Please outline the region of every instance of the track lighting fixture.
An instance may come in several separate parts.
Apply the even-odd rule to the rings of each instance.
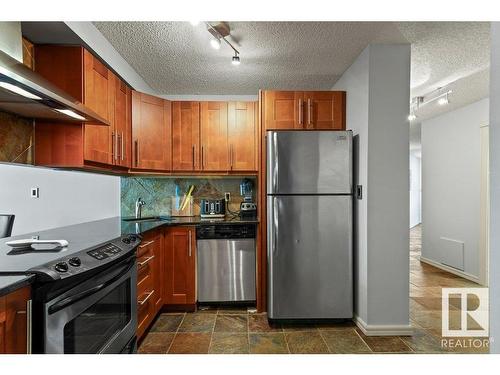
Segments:
[[[235,65],[239,65],[240,63],[240,59],[238,54],[235,54],[232,58],[232,64]]]
[[[450,89],[446,89],[440,86],[439,88],[425,95],[412,98],[410,104],[410,113],[407,120],[412,121],[417,118],[415,111],[419,109],[421,105],[426,105],[433,102],[437,101],[437,105],[444,106],[450,103],[449,96],[453,91]],[[453,84],[451,83],[446,87],[449,87]]]
[[[210,44],[214,49],[219,50],[221,46],[221,43],[220,38],[214,37],[210,39]]]
[[[240,63],[239,51],[234,47],[232,43],[225,38],[230,35],[230,28],[228,24],[224,22],[219,22],[218,24],[214,25],[206,21],[205,23],[207,27],[207,31],[213,36],[210,41],[210,45],[215,49],[219,50],[223,41],[225,43],[234,50],[234,54],[231,61],[232,65],[239,65]]]
[[[446,92],[444,96],[440,97],[438,100],[438,104],[442,106],[445,105],[449,104],[449,98],[448,96],[449,92]]]

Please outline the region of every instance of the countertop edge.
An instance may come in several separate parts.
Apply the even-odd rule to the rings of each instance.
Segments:
[[[20,279],[10,282],[5,285],[0,285],[0,298],[26,286],[31,285],[34,280],[34,275],[0,275],[0,279],[5,278],[18,278]]]

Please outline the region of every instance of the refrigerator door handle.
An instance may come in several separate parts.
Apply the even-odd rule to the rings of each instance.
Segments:
[[[275,131],[272,135],[273,137],[273,159],[274,165],[272,178],[273,188],[273,192],[278,192],[278,175],[279,171],[278,154],[278,135]]]
[[[272,254],[274,255],[277,251],[277,242],[279,231],[278,209],[279,208],[278,204],[278,200],[277,197],[273,197],[273,228],[272,232],[273,238],[273,243]]]

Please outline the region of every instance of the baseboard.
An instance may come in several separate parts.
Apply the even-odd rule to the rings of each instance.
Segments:
[[[413,335],[413,329],[410,324],[406,325],[369,325],[360,318],[359,316],[355,315],[353,319],[355,323],[366,336],[409,336]]]
[[[419,258],[421,262],[428,264],[432,266],[461,277],[474,282],[480,285],[479,278],[471,274],[469,274],[458,269],[451,267],[430,259],[420,256]]]

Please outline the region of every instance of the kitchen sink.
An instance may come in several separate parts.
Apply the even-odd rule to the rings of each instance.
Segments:
[[[170,217],[162,216],[147,216],[149,217],[145,217],[139,218],[131,217],[123,218],[123,221],[130,222],[139,222],[158,221],[171,221],[171,219]]]

